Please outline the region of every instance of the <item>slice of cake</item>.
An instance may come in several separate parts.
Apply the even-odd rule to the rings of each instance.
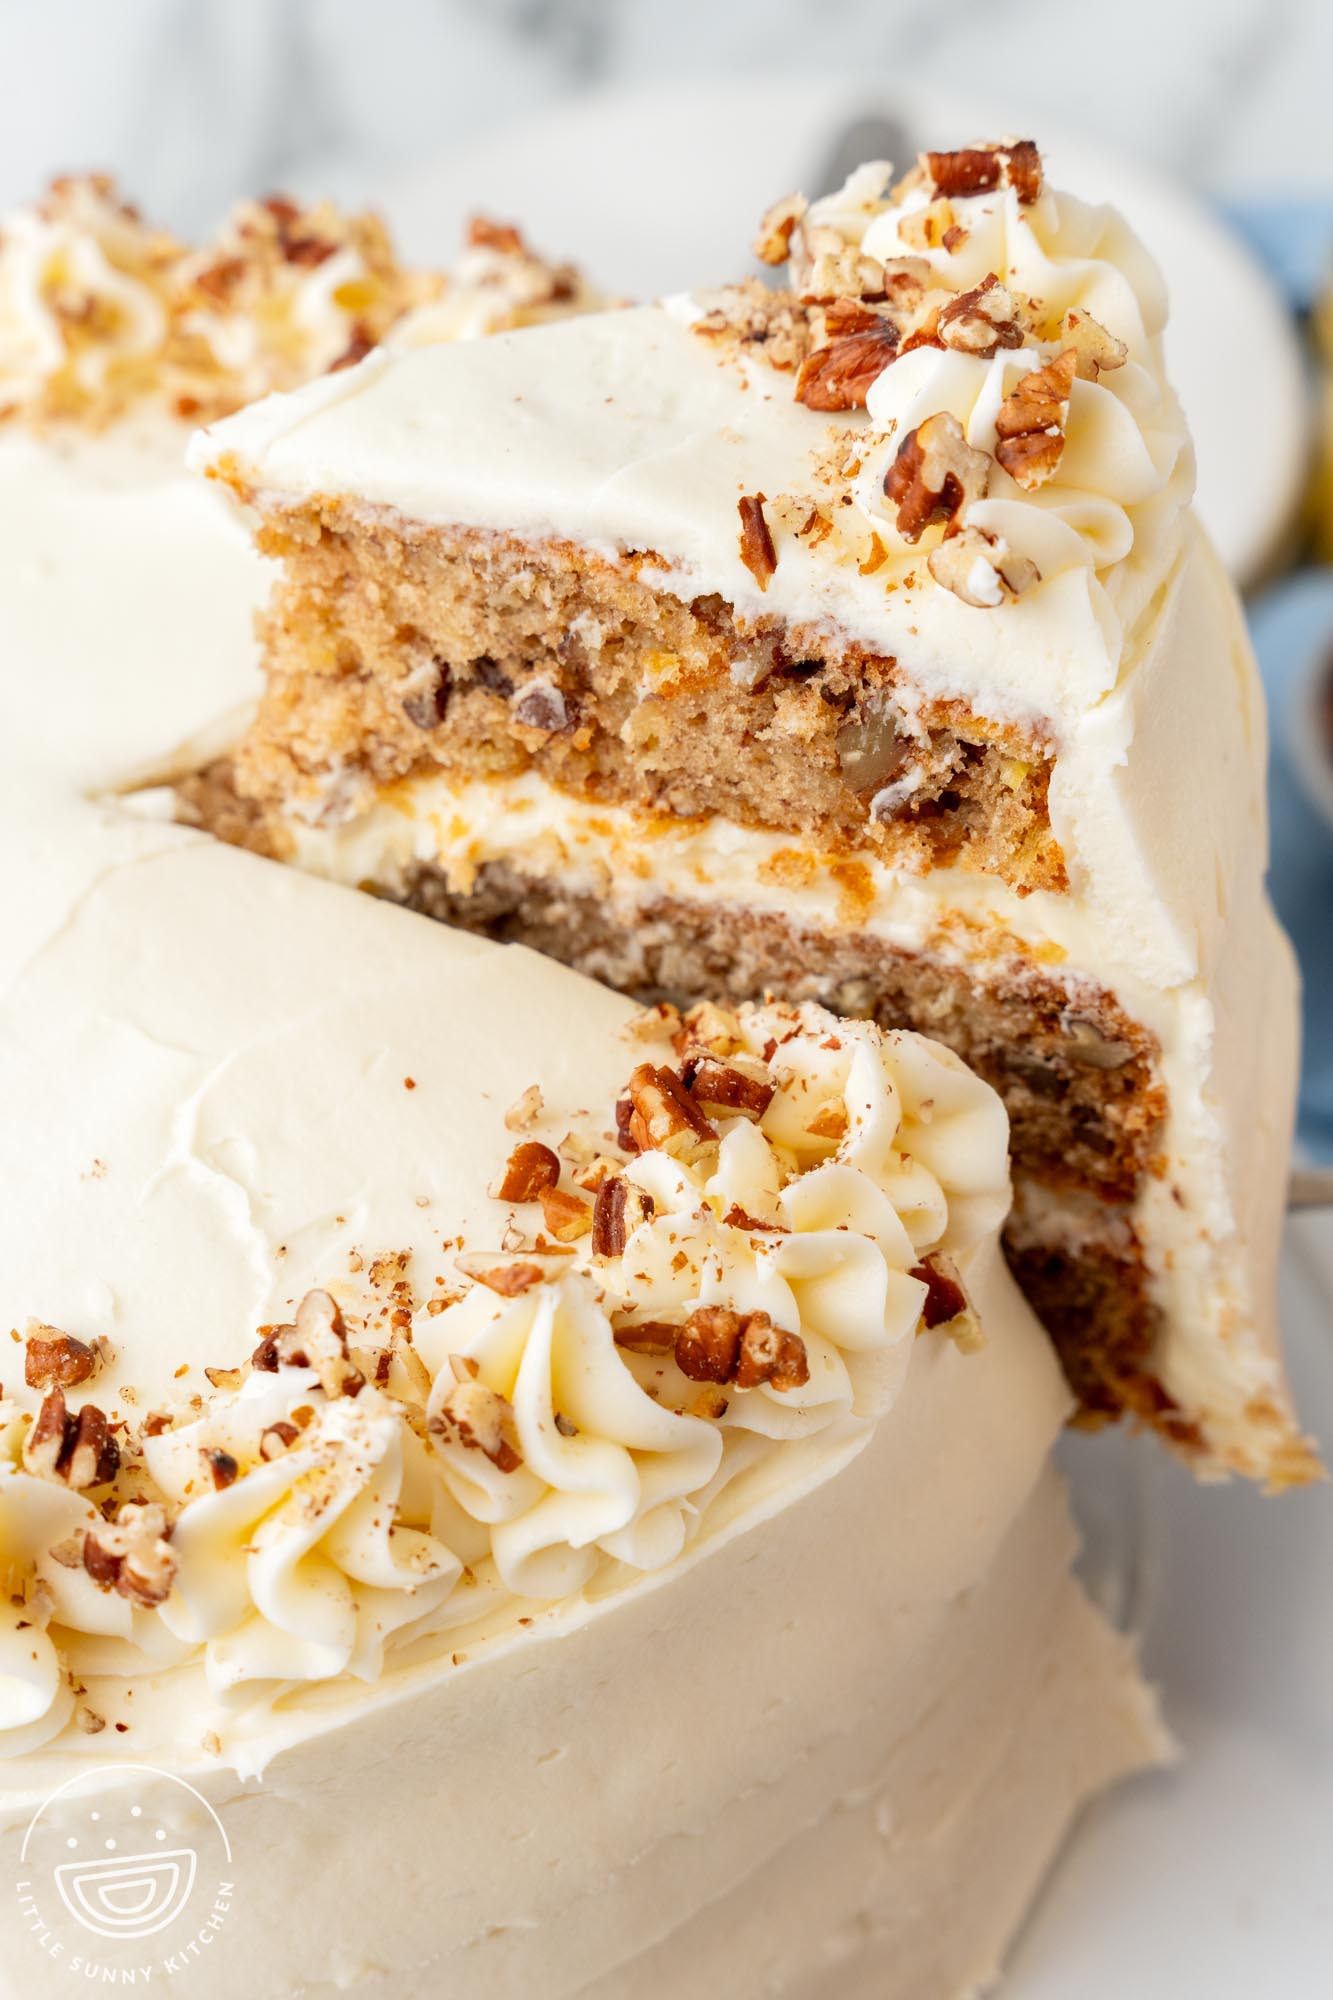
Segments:
[[[1283,1202],[1295,1059],[1293,966],[1264,900],[1263,711],[1236,598],[1190,509],[1190,442],[1161,364],[1164,291],[1151,261],[1116,214],[1050,190],[1031,144],[925,155],[897,187],[873,164],[826,201],[778,203],[756,247],[789,281],[588,319],[462,350],[374,356],[356,371],[251,409],[207,435],[198,460],[262,512],[261,547],[284,566],[267,619],[267,693],[234,779],[274,849],[315,870],[543,949],[638,995],[801,998],[938,1035],[995,1084],[1011,1114],[1017,1201],[1005,1236],[1011,1264],[1055,1339],[1088,1420],[1128,1411],[1159,1428],[1204,1472],[1239,1470],[1281,1485],[1310,1472],[1275,1352],[1274,1265]]]

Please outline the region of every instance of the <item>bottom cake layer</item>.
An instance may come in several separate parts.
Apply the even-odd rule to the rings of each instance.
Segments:
[[[194,1742],[169,1672],[137,1686],[134,1749],[113,1738],[105,1754],[41,1751],[9,1765],[0,1806],[0,1861],[19,1876],[22,1827],[39,1804],[59,1862],[91,1805],[117,1832],[147,1766],[190,1780],[201,1796],[165,1818],[174,1850],[205,1849],[210,1808],[230,1837],[226,1921],[188,1967],[198,2000],[328,2000],[345,1991],[373,2000],[572,2000],[692,2000],[695,1994],[945,2000],[976,1991],[994,1971],[1077,1807],[1101,1785],[1163,1757],[1165,1738],[1128,1646],[1091,1609],[1069,1573],[1075,1539],[1049,1450],[1069,1401],[1047,1347],[992,1250],[967,1270],[987,1344],[969,1355],[939,1337],[919,1339],[902,1397],[864,1440],[821,1457],[740,1518],[711,1525],[672,1569],[568,1602],[388,1670],[378,1684],[291,1691],[273,1711],[278,1746],[259,1780],[239,1778]],[[0,1970],[2,2000],[43,2000],[68,1988],[68,1975],[27,1923],[11,1927]],[[69,1935],[54,1887],[29,1855],[26,1891],[52,1936]],[[121,1946],[74,1937],[73,1951],[115,1965]],[[81,1793],[54,1825],[56,1785],[75,1773]],[[151,1938],[124,1949],[138,1966],[157,1958]]]

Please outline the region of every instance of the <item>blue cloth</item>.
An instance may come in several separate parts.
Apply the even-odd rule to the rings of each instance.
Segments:
[[[1301,1145],[1317,1160],[1333,1164],[1333,826],[1312,800],[1290,749],[1307,711],[1310,676],[1333,657],[1333,568],[1309,569],[1286,578],[1248,607],[1250,625],[1268,696],[1272,747],[1269,772],[1271,831],[1270,888],[1278,914],[1295,943],[1302,969],[1304,1046],[1298,1128]],[[1326,196],[1231,202],[1227,216],[1269,271],[1296,314],[1308,311],[1333,272],[1333,208]]]
[[[1333,828],[1309,797],[1288,746],[1303,714],[1309,675],[1333,656],[1333,567],[1301,572],[1274,587],[1249,607],[1250,626],[1269,700],[1271,741],[1269,775],[1272,859],[1269,884],[1277,912],[1296,945],[1302,968],[1304,1046],[1299,1121],[1300,1142],[1314,1159],[1333,1164]]]

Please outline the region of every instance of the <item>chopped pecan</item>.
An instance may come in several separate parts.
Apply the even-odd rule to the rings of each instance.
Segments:
[[[766,1073],[754,1074],[730,1064],[722,1064],[705,1055],[686,1057],[682,1070],[682,1079],[691,1096],[710,1118],[720,1115],[744,1117],[757,1120],[763,1116],[774,1096],[775,1086]]]
[[[276,1372],[282,1366],[313,1369],[328,1397],[356,1396],[365,1385],[365,1378],[350,1360],[345,1324],[336,1302],[324,1290],[313,1290],[305,1295],[298,1306],[295,1323],[262,1329],[262,1337],[251,1357],[251,1367],[264,1372]]]
[[[151,1608],[163,1603],[170,1594],[179,1562],[169,1543],[170,1529],[164,1508],[158,1503],[129,1503],[120,1508],[114,1524],[108,1522],[88,1531],[83,1544],[83,1565],[90,1577],[103,1589],[112,1590],[141,1608]]]
[[[455,1260],[458,1270],[504,1298],[518,1296],[544,1280],[545,1273],[541,1265],[522,1259],[509,1261],[484,1253],[470,1253]]]
[[[811,344],[807,308],[790,293],[774,291],[756,280],[724,289],[708,312],[692,324],[693,334],[726,347],[760,351],[765,364],[783,372],[797,367]]]
[[[1090,314],[1083,310],[1071,308],[1065,315],[1061,337],[1075,353],[1075,371],[1078,379],[1095,381],[1101,373],[1113,370],[1125,364],[1128,353],[1127,344],[1114,336]]]
[[[886,497],[897,506],[896,526],[907,541],[916,542],[929,524],[942,521],[953,527],[966,506],[986,493],[989,477],[989,458],[968,444],[957,418],[947,411],[931,415],[906,435],[883,480]]]
[[[485,248],[516,255],[526,254],[527,247],[520,231],[515,225],[500,222],[478,213],[470,218],[467,226],[466,243],[468,248]]]
[[[996,415],[997,448],[995,456],[1000,465],[1025,490],[1034,490],[1053,477],[1064,449],[1064,432],[1077,357],[1073,347],[1063,350],[1055,360],[1024,375],[1000,405]]]
[[[34,1320],[29,1322],[25,1337],[26,1343],[24,1377],[28,1388],[74,1387],[88,1381],[98,1369],[100,1358],[97,1349],[54,1327]]]
[[[434,729],[446,716],[453,685],[452,674],[444,661],[432,660],[422,675],[413,675],[413,684],[402,700],[402,707],[409,720],[423,730]]]
[[[724,1008],[711,1001],[702,1001],[689,1008],[682,1018],[680,1029],[675,1039],[676,1052],[683,1055],[688,1047],[699,1046],[718,1056],[728,1057],[743,1047],[739,1018],[732,1010]]]
[[[563,690],[550,678],[538,678],[528,682],[511,700],[511,714],[518,724],[550,735],[566,730],[571,720],[568,702]]]
[[[741,560],[762,590],[766,590],[777,565],[777,556],[772,534],[764,514],[765,495],[761,494],[741,496],[737,506],[741,524],[739,543]]]
[[[725,1224],[747,1232],[780,1233],[789,1233],[787,1224],[779,1220],[765,1221],[756,1217],[734,1202],[722,1218]]]
[[[590,1205],[580,1197],[556,1187],[542,1189],[540,1199],[545,1225],[558,1242],[571,1242],[588,1233],[592,1226],[592,1211]]]
[[[944,540],[928,556],[928,569],[935,580],[973,608],[995,608],[1008,596],[1016,596],[1040,581],[1040,572],[1031,560],[1010,550],[995,537],[970,525]]]
[[[32,1475],[63,1483],[78,1492],[114,1479],[120,1464],[119,1447],[102,1410],[86,1403],[76,1415],[68,1411],[61,1388],[49,1389],[23,1442],[23,1463]]]
[[[637,1151],[662,1150],[674,1156],[691,1153],[699,1142],[717,1138],[715,1130],[686,1089],[679,1076],[669,1068],[645,1063],[636,1067],[627,1086],[631,1111],[628,1123],[629,1136]]]
[[[658,1321],[642,1321],[615,1328],[615,1343],[631,1352],[656,1356],[674,1352],[676,1341],[682,1329],[676,1324]]]
[[[803,1385],[809,1380],[809,1367],[805,1344],[798,1334],[774,1326],[768,1313],[760,1311],[748,1315],[744,1323],[734,1379],[737,1388],[748,1389],[767,1384],[780,1393]]]
[[[520,1203],[536,1200],[544,1189],[553,1188],[559,1180],[561,1171],[559,1158],[551,1148],[537,1141],[526,1141],[517,1146],[510,1155],[503,1172],[491,1186],[489,1191],[492,1197],[502,1201]]]
[[[280,1457],[298,1438],[301,1434],[295,1425],[280,1419],[265,1429],[259,1440],[260,1457],[267,1461]]]
[[[808,209],[807,199],[798,193],[793,193],[772,204],[762,218],[753,245],[754,254],[762,262],[771,266],[779,266],[785,262],[789,254],[792,234]]]
[[[793,280],[799,296],[806,303],[821,302],[841,298],[858,298],[878,295],[882,289],[884,268],[862,254],[857,244],[848,241],[831,225],[805,223],[802,228],[799,259],[793,259]]]
[[[1020,140],[993,147],[966,148],[948,152],[925,152],[919,158],[937,194],[951,197],[961,197],[989,191],[1006,182],[1014,188],[1021,203],[1028,206],[1039,197],[1042,187],[1042,168],[1040,155],[1035,143],[1029,140]]]
[[[596,1192],[592,1218],[591,1245],[594,1256],[610,1258],[622,1255],[632,1232],[654,1214],[654,1205],[651,1198],[622,1175],[617,1174],[605,1180]]]
[[[744,1321],[738,1312],[723,1306],[694,1308],[676,1337],[675,1360],[682,1373],[692,1381],[722,1384],[734,1380],[740,1352]]]
[[[901,726],[903,717],[882,698],[869,697],[861,708],[839,727],[835,739],[835,747],[842,777],[849,787],[859,794],[874,793],[890,781],[900,777],[912,751],[912,739]]]
[[[1016,300],[992,272],[978,286],[957,295],[939,309],[935,323],[936,336],[944,347],[988,359],[1001,349],[1016,349],[1023,345],[1026,330]]]
[[[529,1085],[504,1115],[506,1129],[517,1132],[528,1129],[541,1117],[543,1109],[543,1097],[538,1085]]]
[[[513,1407],[508,1398],[479,1381],[477,1363],[469,1357],[451,1355],[448,1364],[454,1378],[428,1419],[428,1430],[443,1441],[480,1451],[502,1474],[510,1474],[523,1465]]]
[[[805,1131],[812,1137],[840,1142],[848,1130],[848,1114],[845,1105],[840,1099],[828,1099],[805,1125]]]
[[[828,310],[830,341],[812,351],[800,366],[795,389],[796,400],[812,410],[835,411],[865,408],[869,388],[896,357],[900,341],[900,329],[891,318],[853,305],[856,320],[845,309],[850,302],[836,301],[842,311]]]
[[[798,1334],[774,1327],[768,1312],[742,1314],[723,1306],[696,1307],[678,1333],[675,1348],[676,1365],[689,1380],[719,1384],[733,1383],[743,1390],[768,1384],[781,1393],[806,1383],[809,1373],[805,1344]]]
[[[206,1448],[203,1455],[215,1489],[222,1490],[234,1484],[239,1474],[239,1463],[232,1454],[220,1448]]]
[[[239,1389],[244,1378],[244,1370],[239,1367],[206,1366],[203,1370],[205,1377],[214,1388],[224,1392]]]
[[[951,1321],[967,1309],[968,1303],[965,1291],[954,1275],[944,1269],[936,1257],[928,1256],[917,1266],[912,1268],[910,1275],[924,1284],[927,1290],[921,1316],[926,1329],[932,1330]]]

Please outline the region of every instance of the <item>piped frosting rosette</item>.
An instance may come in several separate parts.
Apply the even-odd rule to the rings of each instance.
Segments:
[[[739,1077],[763,1112],[716,1119],[641,1149],[624,1165],[618,1211],[635,1217],[611,1255],[592,1254],[585,1269],[531,1283],[514,1298],[483,1283],[416,1332],[417,1348],[436,1377],[427,1422],[452,1495],[464,1512],[491,1525],[491,1549],[503,1581],[519,1594],[556,1597],[587,1583],[600,1552],[644,1570],[675,1559],[731,1468],[722,1461],[733,1432],[781,1443],[885,1412],[902,1386],[929,1287],[921,1259],[961,1249],[998,1227],[1008,1203],[1006,1119],[997,1097],[948,1052],[913,1035],[887,1036],[866,1024],[839,1024],[813,1009],[760,1009],[734,1019],[733,1045],[700,1087],[731,1094]],[[793,1335],[798,1363],[746,1382],[741,1343],[756,1326],[767,1351]],[[733,1360],[696,1351],[710,1338],[737,1347]],[[519,1253],[491,1276],[539,1269]]]
[[[417,1339],[428,1365],[439,1364],[427,1416],[444,1478],[461,1509],[490,1528],[491,1549],[502,1581],[518,1595],[551,1599],[579,1589],[590,1578],[600,1551],[642,1569],[659,1567],[680,1553],[686,1534],[685,1502],[711,1479],[721,1458],[722,1438],[711,1424],[664,1407],[640,1388],[617,1347],[612,1326],[590,1277],[572,1272],[503,1303],[479,1285]],[[485,1404],[513,1434],[508,1451],[479,1449],[466,1414],[466,1392],[497,1400]],[[474,1363],[478,1373],[458,1372],[453,1357]]]
[[[792,290],[806,319],[810,350],[794,373],[795,397],[816,410],[855,412],[840,478],[855,510],[831,509],[824,546],[895,588],[927,557],[932,576],[975,609],[992,609],[1065,577],[1064,596],[1081,595],[1110,642],[1141,608],[1141,589],[1121,567],[1132,554],[1162,555],[1193,490],[1193,460],[1181,411],[1165,378],[1160,338],[1166,316],[1165,289],[1156,265],[1114,209],[1085,203],[1046,186],[1036,149],[1020,141],[926,156],[893,188],[887,162],[865,164],[836,193],[810,204],[795,196],[769,211],[758,247],[770,262],[790,262]],[[894,463],[911,439],[930,446],[925,474],[906,505]],[[807,533],[809,499],[773,510],[779,528]],[[962,535],[967,541],[937,559],[939,545]]]
[[[327,1397],[311,1370],[281,1366],[274,1374],[251,1373],[231,1402],[214,1407],[199,1420],[145,1441],[145,1461],[159,1491],[179,1510],[171,1544],[177,1563],[174,1590],[160,1608],[161,1623],[189,1646],[203,1645],[210,1683],[218,1693],[252,1680],[319,1680],[346,1673],[369,1681],[381,1672],[387,1643],[424,1624],[449,1595],[462,1569],[460,1558],[435,1535],[442,1500],[424,1462],[424,1449],[398,1405],[368,1385],[355,1396]]]
[[[134,215],[115,200],[108,183],[94,177],[59,182],[43,205],[16,212],[6,223],[0,253],[0,416],[36,405],[53,393],[57,404],[74,411],[109,394],[134,394],[149,380],[165,342],[169,321],[164,274],[178,250],[168,238],[146,230]]]

